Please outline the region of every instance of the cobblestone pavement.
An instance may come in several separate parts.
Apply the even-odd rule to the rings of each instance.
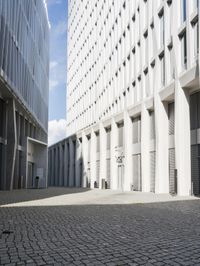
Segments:
[[[118,265],[200,265],[200,200],[194,200],[192,201],[182,201],[162,203],[139,204],[125,205],[99,205],[65,206],[50,206],[8,207],[0,208],[0,265],[86,265],[90,266],[101,265],[113,266]]]

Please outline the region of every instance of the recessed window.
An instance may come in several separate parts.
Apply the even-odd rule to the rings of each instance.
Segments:
[[[181,20],[182,24],[186,19],[187,13],[187,5],[186,7],[187,1],[185,0],[181,0]]]
[[[162,87],[165,86],[165,61],[164,52],[160,57],[160,65],[161,77],[160,75],[161,79],[161,85]]]
[[[199,25],[198,20],[192,24],[194,37],[194,57],[197,58],[199,51]]]
[[[199,0],[193,0],[194,9],[198,8],[199,4]]]
[[[165,30],[164,23],[164,12],[163,11],[159,14],[160,20],[160,46],[161,48],[164,44],[164,39],[165,35],[164,28]]]
[[[182,68],[185,69],[187,68],[187,43],[186,32],[185,32],[180,36],[181,44],[181,60]]]

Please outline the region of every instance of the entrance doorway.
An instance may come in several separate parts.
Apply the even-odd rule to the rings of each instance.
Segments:
[[[28,162],[28,177],[27,188],[33,188],[34,186],[34,164],[30,162]]]
[[[142,191],[142,187],[141,170],[141,154],[135,154],[137,155],[133,155],[133,188],[131,188],[135,191]]]
[[[200,145],[195,145],[191,146],[191,158],[192,168],[191,166],[192,174],[192,193],[195,195],[200,195]]]
[[[171,149],[169,149],[169,193],[173,195],[177,194],[177,180],[175,172],[176,167],[175,160],[175,149],[173,148]]]
[[[152,152],[150,152],[150,192],[156,193],[155,192],[155,177],[156,161],[156,152],[154,151]]]
[[[124,187],[123,189],[124,181],[124,165],[120,164],[119,166],[118,164],[118,189],[123,191]]]

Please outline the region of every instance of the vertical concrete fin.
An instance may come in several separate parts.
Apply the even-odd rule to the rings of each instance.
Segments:
[[[9,99],[7,103],[7,141],[6,160],[7,164],[6,167],[6,187],[5,189],[11,190],[13,189],[14,175],[15,161],[16,157],[17,141],[16,122],[15,103],[16,102],[12,99]]]

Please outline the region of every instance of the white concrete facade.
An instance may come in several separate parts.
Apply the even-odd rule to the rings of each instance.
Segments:
[[[82,178],[81,185],[101,188],[105,186],[112,189],[133,190],[160,193],[176,193],[180,195],[200,194],[200,115],[199,54],[199,28],[198,24],[199,4],[198,0],[98,0],[69,0],[68,29],[67,120],[67,139],[63,141],[70,144],[70,139],[78,140],[82,148],[81,156],[79,147],[78,155],[81,160],[81,170],[75,170]],[[69,179],[77,180],[74,175],[69,175]],[[80,164],[80,160],[75,160],[74,164]],[[49,149],[50,154],[56,145]],[[75,148],[72,153],[76,152]]]

